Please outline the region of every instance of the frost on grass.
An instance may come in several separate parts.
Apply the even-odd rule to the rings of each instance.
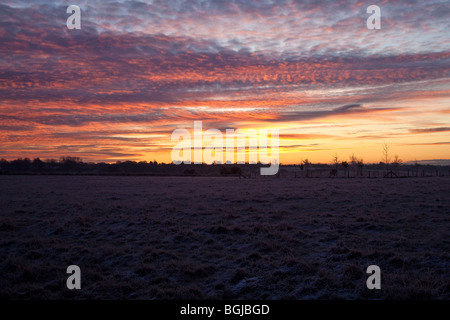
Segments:
[[[265,178],[241,180],[232,178],[164,177],[0,176],[1,191],[0,200],[0,298],[31,299],[343,299],[450,299],[450,263],[449,201],[450,178],[374,179],[283,179]],[[80,266],[82,273],[82,290],[71,291],[66,288],[66,267],[72,264]],[[379,265],[382,273],[382,290],[368,290],[365,284],[367,277],[365,270],[371,264]]]

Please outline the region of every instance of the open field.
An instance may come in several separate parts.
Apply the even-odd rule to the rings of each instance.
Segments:
[[[212,177],[112,177],[90,176],[0,176],[0,298],[29,299],[333,299],[450,299],[450,177],[390,179],[267,178],[247,179]],[[368,290],[366,286],[366,267],[373,264],[381,267],[381,290]],[[66,267],[73,264],[80,266],[82,290],[66,289]]]

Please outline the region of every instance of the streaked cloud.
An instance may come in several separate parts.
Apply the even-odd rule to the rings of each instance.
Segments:
[[[445,132],[450,131],[450,127],[438,127],[434,128],[423,128],[411,129],[409,130],[413,133],[430,133],[441,132]]]

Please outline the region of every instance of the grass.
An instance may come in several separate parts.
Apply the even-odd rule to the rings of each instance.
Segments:
[[[1,176],[0,183],[6,187],[0,197],[0,298],[7,299],[450,299],[449,196],[450,178],[380,179],[252,179],[165,177],[70,177]],[[72,264],[80,265],[82,275],[82,290],[71,291],[66,288],[66,267]],[[366,267],[375,263],[381,267],[381,290],[367,290],[365,283],[367,278]]]

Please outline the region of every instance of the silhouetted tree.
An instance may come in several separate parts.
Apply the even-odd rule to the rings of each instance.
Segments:
[[[60,161],[61,167],[62,170],[67,171],[79,171],[81,168],[82,161],[81,158],[77,157],[73,157],[68,156],[64,157],[61,157]]]
[[[28,158],[23,158],[25,159],[20,158],[11,162],[10,161],[10,166],[11,170],[18,172],[24,172],[31,171],[31,160]]]
[[[350,158],[350,162],[349,165],[350,163],[351,168],[353,168],[354,173],[355,177],[357,174],[357,170],[358,166],[357,168],[358,161],[357,157],[353,154],[352,155]]]
[[[340,164],[344,167],[344,171],[347,173],[347,177],[349,177],[349,170],[348,172],[349,165],[347,161],[344,161]]]
[[[339,163],[339,159],[337,153],[335,153],[335,155],[333,157],[333,165],[334,165],[336,170],[338,170]]]
[[[357,164],[358,168],[358,172],[360,176],[363,176],[363,171],[364,163],[362,158],[359,160],[358,160]]]
[[[3,158],[0,161],[0,170],[6,170],[9,164],[7,160]]]
[[[400,166],[401,166],[403,162],[398,156],[399,155],[395,155],[392,164],[397,174],[399,174]]]
[[[306,176],[307,177],[311,176],[310,175],[309,171],[311,164],[308,159],[305,159],[302,164],[303,164],[304,168],[305,168]]]
[[[44,162],[39,159],[41,158],[35,158],[32,163],[32,167],[33,171],[41,172],[44,171],[45,165],[45,163]]]
[[[389,149],[390,149],[388,144],[385,141],[383,144],[383,157],[384,163],[386,167],[386,171],[388,171],[389,161],[390,163]]]

